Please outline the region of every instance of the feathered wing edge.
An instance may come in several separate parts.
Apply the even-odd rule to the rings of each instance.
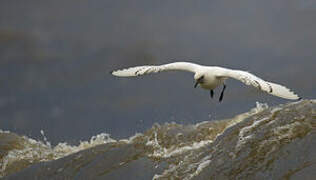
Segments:
[[[282,98],[294,100],[301,100],[302,98],[300,97],[291,90],[286,87],[279,84],[274,83],[270,82],[268,82],[272,88],[272,92],[270,92],[268,93]]]
[[[177,62],[168,64],[160,65],[156,65],[158,66],[153,65],[149,65],[132,67],[124,69],[112,71],[110,73],[115,76],[122,77],[132,77],[144,75],[152,73],[158,73],[164,71],[187,71],[195,73],[197,68],[201,65],[199,65],[196,64],[187,62]]]
[[[268,93],[269,94],[283,98],[293,100],[300,100],[301,98],[296,94],[292,91],[286,87],[282,85],[266,81],[250,73],[245,71],[235,70],[226,69],[222,72],[224,72],[221,76],[232,78],[240,81],[247,85],[256,87],[258,89]]]
[[[152,68],[156,66],[135,66],[137,67],[132,67],[124,69],[116,70],[109,72],[113,75],[119,77],[132,77],[142,75],[146,73],[144,71],[148,70],[148,69],[152,71],[153,70]]]

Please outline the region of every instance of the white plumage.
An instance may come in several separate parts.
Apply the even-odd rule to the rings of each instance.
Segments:
[[[192,63],[186,62],[176,62],[173,63],[155,66],[154,65],[138,66],[120,70],[112,71],[111,74],[115,76],[122,77],[128,77],[139,76],[148,74],[153,73],[158,73],[164,71],[188,71],[194,73],[194,78],[196,82],[195,88],[199,84],[202,88],[206,89],[211,90],[211,96],[213,96],[213,90],[220,85],[225,84],[225,79],[232,78],[240,81],[247,85],[253,86],[259,89],[272,95],[287,99],[296,100],[300,99],[300,97],[290,90],[284,86],[274,83],[266,81],[248,72],[239,70],[235,70],[216,66],[204,66]],[[224,92],[225,86],[223,90]]]

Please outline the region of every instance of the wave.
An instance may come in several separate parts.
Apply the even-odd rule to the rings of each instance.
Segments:
[[[6,131],[0,131],[0,175],[8,179],[25,179],[29,178],[48,179],[72,178],[79,179],[95,178],[112,179],[206,179],[222,179],[276,179],[292,177],[304,171],[305,177],[310,177],[309,168],[315,169],[316,156],[314,150],[316,146],[315,138],[316,120],[316,100],[306,100],[270,108],[265,104],[257,103],[256,107],[247,112],[228,119],[213,121],[207,121],[193,125],[184,125],[173,123],[168,123],[161,125],[157,124],[142,134],[138,133],[127,139],[116,140],[111,138],[109,134],[103,133],[93,137],[88,141],[82,141],[78,146],[72,146],[65,143],[60,143],[54,147],[47,141],[43,132],[44,141],[38,141]],[[302,158],[297,161],[297,157]]]

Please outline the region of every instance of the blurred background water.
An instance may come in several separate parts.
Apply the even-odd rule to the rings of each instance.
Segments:
[[[99,133],[105,132],[116,138],[123,138],[148,129],[155,123],[175,122],[181,124],[188,124],[230,117],[246,111],[255,106],[256,101],[267,103],[271,106],[288,101],[264,94],[230,79],[222,104],[217,101],[219,90],[215,91],[216,98],[211,100],[207,91],[193,88],[193,75],[185,72],[171,72],[131,79],[120,79],[110,76],[109,71],[125,67],[147,64],[159,64],[177,61],[189,61],[207,65],[217,65],[250,71],[264,79],[286,85],[307,100],[316,97],[315,76],[316,60],[316,2],[311,0],[298,1],[290,0],[245,0],[241,1],[225,0],[197,1],[180,0],[170,1],[150,1],[140,0],[136,1],[60,0],[49,1],[31,0],[25,1],[1,0],[0,8],[0,129],[6,130],[38,139],[43,137],[39,131],[44,130],[46,138],[54,144],[60,142],[77,143]]]

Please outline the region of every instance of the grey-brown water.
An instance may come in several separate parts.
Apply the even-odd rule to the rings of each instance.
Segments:
[[[205,122],[192,125],[185,125],[170,123],[161,125],[157,124],[142,134],[137,134],[127,139],[116,140],[112,139],[106,134],[101,134],[92,138],[89,142],[82,142],[77,146],[70,146],[66,144],[59,144],[53,147],[47,142],[37,141],[8,132],[0,132],[1,162],[1,175],[6,179],[316,179],[316,100],[305,100],[303,101],[290,103],[273,107],[258,103],[256,107],[247,112],[229,119]]]

